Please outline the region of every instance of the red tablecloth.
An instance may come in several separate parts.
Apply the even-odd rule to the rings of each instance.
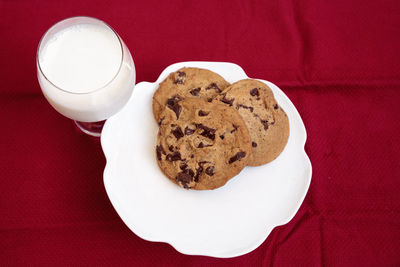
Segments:
[[[400,266],[400,261],[400,51],[400,4],[399,0],[385,1],[345,0],[327,1],[123,1],[18,1],[0,0],[0,126],[0,265],[20,265],[55,266],[77,264],[84,265],[147,266],[180,265],[291,266]],[[144,241],[131,232],[120,219],[107,198],[102,179],[105,160],[99,141],[77,131],[73,123],[53,110],[43,97],[36,79],[35,56],[38,42],[45,30],[61,19],[77,15],[90,15],[110,23],[122,37],[132,52],[137,68],[137,81],[154,81],[165,67],[175,62],[197,60],[234,62],[243,67],[250,77],[266,79],[279,85],[298,108],[308,132],[306,149],[313,166],[313,175],[310,189],[300,210],[291,222],[275,229],[259,248],[245,256],[229,259],[182,255],[166,244]]]

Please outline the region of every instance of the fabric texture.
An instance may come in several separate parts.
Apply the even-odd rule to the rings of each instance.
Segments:
[[[0,266],[54,266],[81,265],[104,266],[393,266],[400,266],[400,144],[400,2],[396,0],[276,1],[106,1],[18,1],[0,0],[0,111],[1,121],[0,144]],[[37,81],[35,59],[38,42],[46,30],[59,20],[76,15],[92,16],[106,21],[120,34],[132,53],[137,68],[137,81],[155,81],[163,69],[173,63],[192,60],[233,62],[241,66],[250,77],[268,80],[278,85],[294,103],[303,119],[308,133],[306,149],[314,168],[310,189],[298,213],[288,224],[276,228],[259,248],[246,255],[229,259],[182,255],[167,244],[144,241],[129,230],[118,216],[108,199],[102,181],[105,160],[99,141],[80,133],[71,121],[54,111],[43,96]]]

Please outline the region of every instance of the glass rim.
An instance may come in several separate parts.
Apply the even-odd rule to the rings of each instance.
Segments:
[[[47,81],[53,86],[58,89],[64,92],[71,94],[81,95],[90,94],[101,90],[106,87],[113,82],[120,72],[122,67],[124,55],[123,43],[120,37],[114,29],[110,25],[103,21],[99,19],[93,17],[87,16],[72,16],[74,17],[69,17],[59,21],[51,26],[43,35],[40,40],[38,46],[36,56],[36,61],[38,69],[45,79]],[[94,20],[104,25],[112,31],[115,35],[120,45],[121,53],[121,57],[119,67],[116,73],[111,80],[106,83],[105,85],[98,88],[94,88],[87,92],[73,92],[69,90],[61,88],[52,82],[45,74],[41,67],[39,57],[40,49],[44,39],[47,34],[58,25],[63,22],[76,18],[80,18],[85,19]]]

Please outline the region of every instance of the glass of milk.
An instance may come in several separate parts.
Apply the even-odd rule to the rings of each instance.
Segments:
[[[61,114],[75,121],[76,125],[85,133],[95,136],[100,136],[104,122],[126,104],[132,93],[135,83],[135,68],[130,52],[120,37],[109,25],[102,21],[91,17],[73,17],[61,21],[51,27],[44,35],[39,44],[37,54],[37,70],[38,80],[44,95],[50,104]]]

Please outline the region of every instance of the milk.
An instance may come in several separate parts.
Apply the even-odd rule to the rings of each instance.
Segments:
[[[101,121],[108,118],[115,113],[126,103],[130,96],[135,83],[135,71],[133,62],[128,49],[112,29],[96,20],[90,23],[65,25],[56,25],[57,29],[50,29],[41,42],[38,53],[38,77],[43,93],[52,106],[63,115],[75,120],[85,122]]]

